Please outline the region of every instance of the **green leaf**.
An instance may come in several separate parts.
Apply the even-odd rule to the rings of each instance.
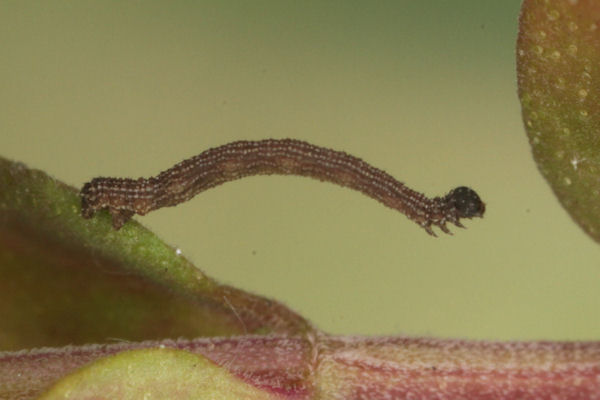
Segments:
[[[102,213],[88,221],[80,217],[80,201],[76,190],[38,171],[26,168],[23,164],[0,158],[0,327],[0,350],[7,350],[73,344],[101,343],[113,340],[137,341],[173,337],[222,336],[245,333],[300,333],[311,329],[307,321],[279,303],[219,284],[205,275],[177,252],[139,224],[131,221],[119,231],[112,230],[109,215]]]
[[[274,399],[275,397],[266,392],[248,384],[230,374],[225,368],[219,367],[203,356],[184,351],[164,348],[126,351],[111,357],[101,359],[60,380],[55,386],[38,399],[40,400],[75,399],[96,399],[100,398],[111,399],[230,399],[234,400],[243,399]]]
[[[600,241],[600,68],[600,3],[592,0],[568,1],[553,1],[525,0],[521,10],[519,35],[517,49],[517,66],[519,90],[523,117],[534,157],[540,170],[549,183],[561,203],[575,221],[596,241]]]

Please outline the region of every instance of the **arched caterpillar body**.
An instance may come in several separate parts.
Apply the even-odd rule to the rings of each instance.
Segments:
[[[460,218],[482,217],[485,210],[485,205],[474,190],[463,186],[455,188],[443,197],[429,198],[409,188],[382,170],[374,167],[362,160],[346,153],[313,145],[302,141],[291,139],[267,139],[258,141],[238,141],[207,150],[196,156],[179,163],[155,177],[134,179],[122,178],[95,178],[84,185],[81,192],[83,218],[91,218],[97,210],[108,209],[112,217],[113,227],[118,230],[135,214],[142,215],[162,207],[173,206],[190,199],[200,192],[227,182],[248,176],[273,174],[306,176],[357,190],[402,213],[425,229],[431,235],[436,236],[431,226],[438,226],[444,233],[451,233],[446,226],[447,221],[463,228]]]

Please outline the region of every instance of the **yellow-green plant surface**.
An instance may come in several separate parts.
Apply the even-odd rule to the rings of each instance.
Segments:
[[[533,154],[539,168],[563,206],[575,221],[596,241],[600,241],[600,77],[600,3],[592,0],[556,1],[527,0],[523,3],[520,20],[520,31],[517,49],[518,82],[524,122]]]

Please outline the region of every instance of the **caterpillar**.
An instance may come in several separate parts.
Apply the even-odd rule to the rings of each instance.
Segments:
[[[84,218],[91,218],[98,210],[107,209],[111,213],[113,229],[118,230],[135,214],[144,215],[151,211],[164,207],[173,206],[189,200],[199,193],[213,187],[248,176],[277,174],[305,176],[354,189],[404,214],[431,235],[436,236],[432,227],[437,225],[444,233],[452,234],[445,224],[449,222],[462,228],[461,218],[482,217],[485,211],[485,204],[474,190],[464,186],[453,189],[444,196],[431,198],[411,189],[385,172],[352,155],[293,139],[267,139],[256,141],[237,141],[207,150],[196,156],[183,161],[153,177],[135,179],[98,177],[84,184],[80,194],[82,204],[81,213]]]

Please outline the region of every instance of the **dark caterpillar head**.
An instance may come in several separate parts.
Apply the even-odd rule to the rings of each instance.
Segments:
[[[485,204],[474,190],[464,186],[462,186],[454,189],[447,194],[444,199],[446,204],[450,209],[454,209],[457,213],[459,218],[465,218],[482,217],[485,211]]]

